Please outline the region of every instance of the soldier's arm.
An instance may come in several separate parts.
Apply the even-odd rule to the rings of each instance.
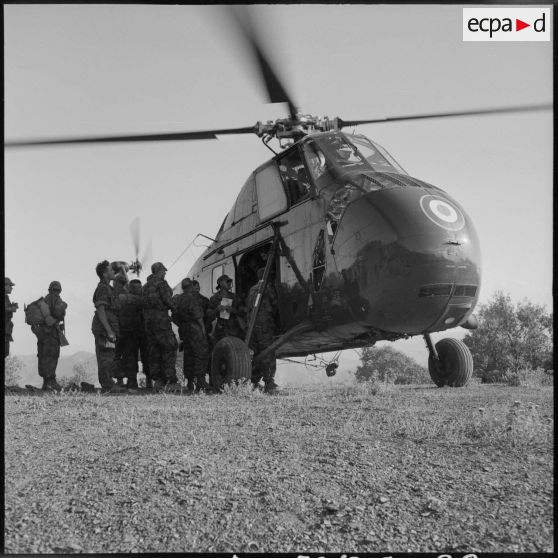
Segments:
[[[109,302],[109,297],[110,295],[108,289],[100,286],[96,292],[95,303],[96,313],[101,323],[105,329],[107,336],[110,340],[115,340],[116,336],[108,320],[106,313],[106,307]]]
[[[213,321],[217,316],[219,312],[220,300],[216,297],[212,297],[209,302],[206,314],[208,321]]]
[[[197,298],[193,297],[192,300],[191,314],[200,328],[204,336],[206,335],[204,320],[204,315],[203,306],[201,300]]]
[[[101,304],[97,306],[96,311],[97,315],[107,334],[107,338],[110,340],[115,340],[116,338],[115,334],[110,325],[106,313],[105,308],[105,304]]]
[[[178,303],[177,298],[177,294],[173,299],[173,307],[171,313],[171,320],[175,325],[180,326],[180,321]]]
[[[160,282],[157,287],[160,298],[165,306],[172,312],[175,306],[172,295],[172,291],[169,285],[164,282]]]

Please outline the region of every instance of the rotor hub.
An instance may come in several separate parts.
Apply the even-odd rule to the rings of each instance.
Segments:
[[[275,138],[279,140],[297,140],[306,135],[316,132],[323,132],[339,129],[339,118],[330,119],[327,117],[318,117],[311,115],[305,115],[298,113],[295,118],[290,118],[278,119],[274,121],[258,122],[255,127],[255,133],[260,137],[264,137]]]

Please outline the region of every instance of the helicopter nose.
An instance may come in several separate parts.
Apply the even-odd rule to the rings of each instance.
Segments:
[[[413,334],[435,331],[457,326],[470,315],[478,298],[480,282],[480,253],[478,239],[472,223],[463,209],[445,193],[435,188],[414,187],[389,189],[368,193],[347,206],[336,230],[332,246],[333,256],[338,273],[343,282],[342,289],[356,319],[378,329],[390,332]]]

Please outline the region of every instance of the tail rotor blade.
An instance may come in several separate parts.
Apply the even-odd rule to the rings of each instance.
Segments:
[[[142,256],[140,261],[142,269],[147,268],[147,270],[152,263],[152,258],[153,260],[152,253],[152,242],[150,239]]]
[[[139,217],[133,220],[130,226],[130,229],[132,237],[133,244],[134,246],[135,260],[138,260],[140,244],[140,221]]]

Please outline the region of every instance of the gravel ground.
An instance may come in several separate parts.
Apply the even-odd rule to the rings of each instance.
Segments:
[[[80,394],[5,397],[5,553],[220,552],[553,552],[553,389],[474,385],[467,388],[328,386],[284,390],[283,395],[269,396],[239,388],[222,395],[162,395],[114,397]]]

